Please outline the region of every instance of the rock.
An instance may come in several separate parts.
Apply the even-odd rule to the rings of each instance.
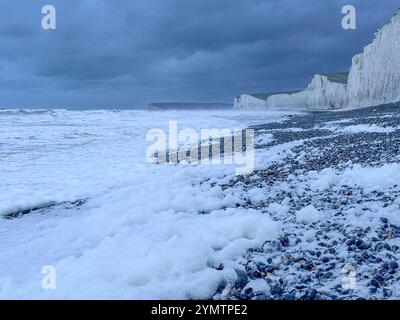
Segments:
[[[375,245],[374,250],[378,252],[379,252],[383,250],[387,250],[390,251],[391,249],[390,245],[387,243],[383,242],[379,242]]]
[[[282,300],[291,301],[296,299],[296,295],[293,293],[287,293],[289,294],[285,294],[282,296]]]
[[[351,246],[356,244],[356,238],[352,238],[345,243],[349,246]]]
[[[392,291],[386,288],[384,289],[383,290],[383,294],[385,298],[387,298],[391,297],[393,293],[392,292]]]
[[[362,257],[366,260],[367,260],[371,257],[369,253],[364,251],[362,254]]]
[[[314,264],[310,262],[307,262],[304,268],[309,271],[313,271],[315,268]]]
[[[269,273],[273,273],[274,270],[279,269],[274,265],[268,265],[267,267],[266,265],[265,272]]]
[[[385,262],[382,264],[382,268],[388,270],[389,270],[390,266],[389,268],[389,263],[387,262]]]
[[[382,276],[384,276],[387,272],[388,270],[384,268],[382,268],[378,270],[378,274]]]
[[[341,287],[343,286],[339,284],[335,286],[331,289],[334,290],[337,292],[341,292],[343,287]]]
[[[380,286],[379,283],[376,279],[372,279],[368,284],[369,286],[374,287],[376,288]]]
[[[328,263],[331,259],[329,257],[325,256],[321,258],[321,259],[323,263]]]
[[[381,275],[377,275],[374,277],[374,281],[375,279],[380,285],[384,283],[384,279]]]
[[[358,247],[359,247],[364,243],[362,239],[358,239],[355,241],[355,245]]]
[[[255,300],[262,301],[271,300],[271,296],[264,294],[260,295],[258,295],[255,299]]]
[[[314,289],[311,289],[306,292],[306,293],[302,298],[302,300],[315,300],[316,297],[318,292]]]
[[[389,272],[384,275],[383,276],[384,280],[387,281],[393,278],[393,275]]]
[[[263,263],[260,262],[256,264],[257,268],[257,270],[261,272],[265,272],[267,267],[267,265]]]
[[[336,252],[337,251],[333,248],[329,248],[328,251],[330,254],[335,254]]]
[[[277,284],[273,286],[272,286],[270,290],[271,294],[274,295],[281,295],[283,292],[283,290],[281,286]]]
[[[358,255],[356,256],[355,257],[355,258],[358,264],[362,264],[364,260],[364,258],[362,256]]]
[[[227,284],[226,280],[223,279],[219,284],[217,288],[217,293],[222,293],[222,291],[226,288]]]
[[[244,292],[245,294],[249,296],[253,294],[253,289],[251,288],[246,288]]]
[[[235,282],[235,287],[239,289],[241,289],[245,287],[248,282],[248,277],[246,273],[246,272],[243,271],[238,269],[235,269],[235,271],[237,275],[237,279]]]
[[[280,241],[282,245],[282,246],[286,247],[289,246],[290,241],[288,237],[286,236],[282,236],[284,237],[281,237]]]

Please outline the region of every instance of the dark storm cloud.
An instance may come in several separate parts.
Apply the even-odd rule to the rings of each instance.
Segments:
[[[147,0],[48,0],[44,1],[16,0],[1,2],[0,39],[0,106],[85,107],[129,107],[143,105],[151,101],[231,101],[233,97],[243,92],[284,90],[302,88],[307,84],[314,73],[344,70],[350,66],[352,56],[371,40],[376,28],[388,21],[397,8],[397,0],[329,0],[317,2],[313,0]],[[346,4],[355,5],[358,15],[358,30],[345,32],[341,27],[341,7]],[[41,29],[41,7],[47,3],[57,7],[57,31],[45,31]]]

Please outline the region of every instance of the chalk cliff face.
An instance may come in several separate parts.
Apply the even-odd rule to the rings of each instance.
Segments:
[[[334,75],[316,75],[306,90],[290,95],[290,105],[303,109],[335,109],[343,107],[346,100],[346,86],[345,82],[337,82],[333,80]],[[281,105],[277,107],[283,106]]]
[[[363,53],[355,56],[353,59],[348,81],[348,98],[350,107],[359,107],[370,106],[399,101],[400,99],[400,10],[392,19],[391,22],[382,27],[376,34],[372,43],[366,46]]]
[[[306,90],[295,93],[290,93],[263,95],[245,95],[235,99],[234,108],[241,109],[269,109],[318,110],[337,109],[347,107],[364,107],[400,101],[400,9],[389,23],[378,30],[372,43],[364,48],[364,52],[355,56],[352,61],[352,65],[349,73],[320,74],[316,75]]]
[[[263,98],[262,95],[250,95],[246,94],[234,100],[234,109],[242,109],[253,110],[257,109],[286,110],[297,109],[301,110],[308,109],[334,109],[343,107],[346,95],[346,84],[339,82],[330,78],[332,75],[316,75],[306,90],[294,93],[286,93],[266,95]]]
[[[261,110],[268,109],[268,106],[267,101],[248,94],[244,94],[239,97],[235,98],[234,103],[234,109],[255,110]]]

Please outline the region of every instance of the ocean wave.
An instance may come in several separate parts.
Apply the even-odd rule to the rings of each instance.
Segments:
[[[26,116],[35,115],[49,115],[56,116],[58,112],[66,111],[61,109],[57,110],[49,109],[0,109],[0,116],[9,116],[28,115]]]

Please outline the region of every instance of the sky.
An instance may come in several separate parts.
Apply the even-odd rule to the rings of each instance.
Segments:
[[[377,28],[389,21],[399,6],[398,0],[200,0],[0,0],[0,108],[135,108],[154,102],[232,102],[234,97],[242,94],[301,89],[307,86],[315,73],[341,71],[349,69],[353,55],[362,51],[363,47],[371,41]],[[357,30],[345,30],[341,27],[342,7],[347,4],[354,5],[357,13]],[[43,30],[42,25],[42,6],[55,5],[57,26],[56,30]]]

